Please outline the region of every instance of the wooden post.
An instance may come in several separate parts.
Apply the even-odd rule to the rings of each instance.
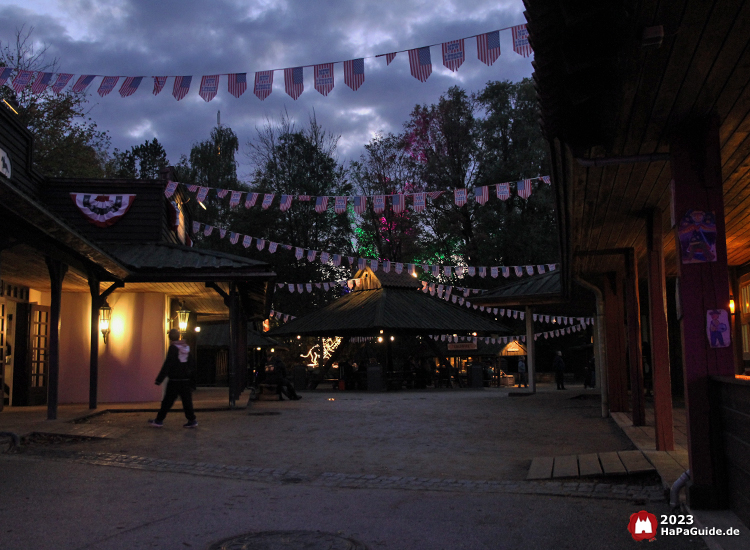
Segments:
[[[49,327],[48,385],[47,416],[48,420],[57,420],[59,374],[59,341],[60,319],[62,285],[68,266],[57,260],[45,257],[50,277],[51,289],[51,297]]]
[[[628,332],[628,359],[630,375],[632,408],[632,418],[634,426],[645,426],[645,409],[643,381],[640,318],[640,307],[638,283],[638,275],[637,258],[633,249],[625,253],[627,275],[625,283],[626,291],[626,309]]]
[[[694,121],[674,132],[670,148],[673,182],[673,204],[676,225],[675,230],[678,269],[680,274],[680,303],[682,314],[681,323],[689,457],[692,483],[688,491],[689,503],[693,508],[718,508],[726,505],[726,484],[723,469],[721,431],[716,422],[720,411],[712,410],[709,383],[710,376],[734,376],[733,353],[731,343],[725,347],[712,347],[707,332],[707,321],[710,310],[729,310],[729,287],[720,146],[718,121],[714,118],[706,121]],[[686,242],[684,254],[680,239],[682,225],[682,235],[706,236],[715,242],[715,250],[694,249],[690,242]],[[710,226],[715,224],[715,232],[712,239]],[[723,338],[730,337],[726,331]]]
[[[91,274],[88,281],[90,289],[91,300],[90,323],[90,372],[89,395],[89,409],[96,409],[98,400],[98,366],[99,344],[99,310],[102,304],[100,296],[100,284],[98,276]]]
[[[609,273],[603,279],[606,341],[606,361],[608,389],[609,412],[628,412],[627,385],[627,370],[625,362],[625,346],[624,313],[623,308],[624,304],[622,279],[619,273]]]
[[[525,310],[526,332],[527,364],[527,380],[530,393],[536,393],[535,376],[535,344],[533,318],[533,308],[530,306],[526,306]]]
[[[648,292],[650,317],[651,363],[654,396],[655,442],[657,451],[674,451],[674,443],[669,346],[666,305],[666,294],[665,271],[663,251],[662,212],[656,208],[647,219],[648,237]]]
[[[232,410],[235,406],[236,398],[234,387],[237,369],[240,359],[239,358],[240,325],[239,318],[240,312],[239,295],[235,284],[232,282],[228,296],[230,341],[229,352],[229,358],[227,370],[229,405]]]

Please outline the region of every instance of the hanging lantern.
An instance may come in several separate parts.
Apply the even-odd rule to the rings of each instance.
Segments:
[[[179,311],[177,312],[178,316],[178,325],[180,333],[182,334],[186,333],[187,329],[189,316],[190,314],[190,310],[187,310],[184,306],[183,302]]]
[[[104,344],[107,344],[108,336],[110,332],[111,309],[106,301],[102,305],[99,310],[99,328],[102,334],[103,338]]]

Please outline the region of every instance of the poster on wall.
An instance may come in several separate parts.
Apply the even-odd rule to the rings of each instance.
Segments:
[[[731,342],[729,326],[730,328],[729,316],[727,311],[723,309],[715,309],[707,311],[706,319],[707,335],[710,343],[710,347],[715,348],[721,348],[728,347]]]
[[[706,212],[699,210],[689,210],[681,219],[678,230],[681,252],[682,263],[687,264],[713,262],[717,260],[716,249],[717,234],[715,216],[713,212]]]

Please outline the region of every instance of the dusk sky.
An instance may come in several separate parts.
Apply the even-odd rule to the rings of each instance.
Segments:
[[[96,78],[88,90],[91,117],[112,136],[112,148],[126,149],[155,137],[164,145],[171,163],[190,151],[191,145],[208,137],[221,110],[221,122],[231,127],[241,140],[239,177],[247,177],[246,144],[266,119],[277,119],[284,110],[301,125],[314,110],[321,125],[340,137],[338,157],[343,162],[358,158],[367,142],[378,132],[399,132],[415,104],[433,104],[451,85],[458,85],[470,92],[480,90],[489,80],[519,80],[532,74],[531,60],[512,51],[510,30],[500,32],[502,56],[490,67],[477,60],[476,38],[466,40],[466,60],[456,73],[443,67],[440,46],[431,47],[433,73],[424,84],[410,75],[408,53],[399,53],[389,67],[384,58],[365,59],[365,83],[355,92],[345,85],[342,63],[334,65],[335,87],[325,98],[313,88],[313,67],[304,68],[304,93],[295,101],[284,92],[283,68],[372,56],[439,43],[524,23],[522,0],[406,0],[352,1],[270,0],[238,1],[155,0],[0,0],[0,38],[3,47],[15,41],[16,28],[33,27],[32,39],[49,46],[48,58],[58,58],[60,72],[87,74],[146,77],[135,94],[124,99],[118,95],[122,77],[113,92],[101,99],[96,92],[102,79]],[[228,94],[226,77],[222,75],[218,95],[207,104],[197,93],[202,75],[247,72],[248,90],[238,99]],[[190,93],[178,103],[172,95],[172,77],[158,96],[152,94],[154,75],[193,75]],[[255,71],[275,69],[273,93],[264,102],[255,97],[252,90]]]

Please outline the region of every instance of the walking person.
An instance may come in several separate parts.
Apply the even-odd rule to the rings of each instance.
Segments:
[[[558,350],[554,359],[553,363],[553,367],[555,374],[555,378],[558,390],[565,390],[564,381],[564,375],[565,367],[564,362],[562,358],[562,352]]]
[[[160,385],[166,377],[168,381],[161,407],[155,419],[148,421],[151,426],[161,428],[167,414],[176,400],[177,396],[181,397],[184,413],[188,422],[182,427],[195,429],[198,425],[194,412],[191,393],[193,388],[192,372],[188,360],[190,348],[186,342],[180,339],[180,331],[172,328],[169,332],[170,344],[165,361],[155,381],[156,385]]]
[[[518,387],[528,387],[527,373],[526,364],[524,358],[520,357],[518,361],[518,365],[519,381]]]

